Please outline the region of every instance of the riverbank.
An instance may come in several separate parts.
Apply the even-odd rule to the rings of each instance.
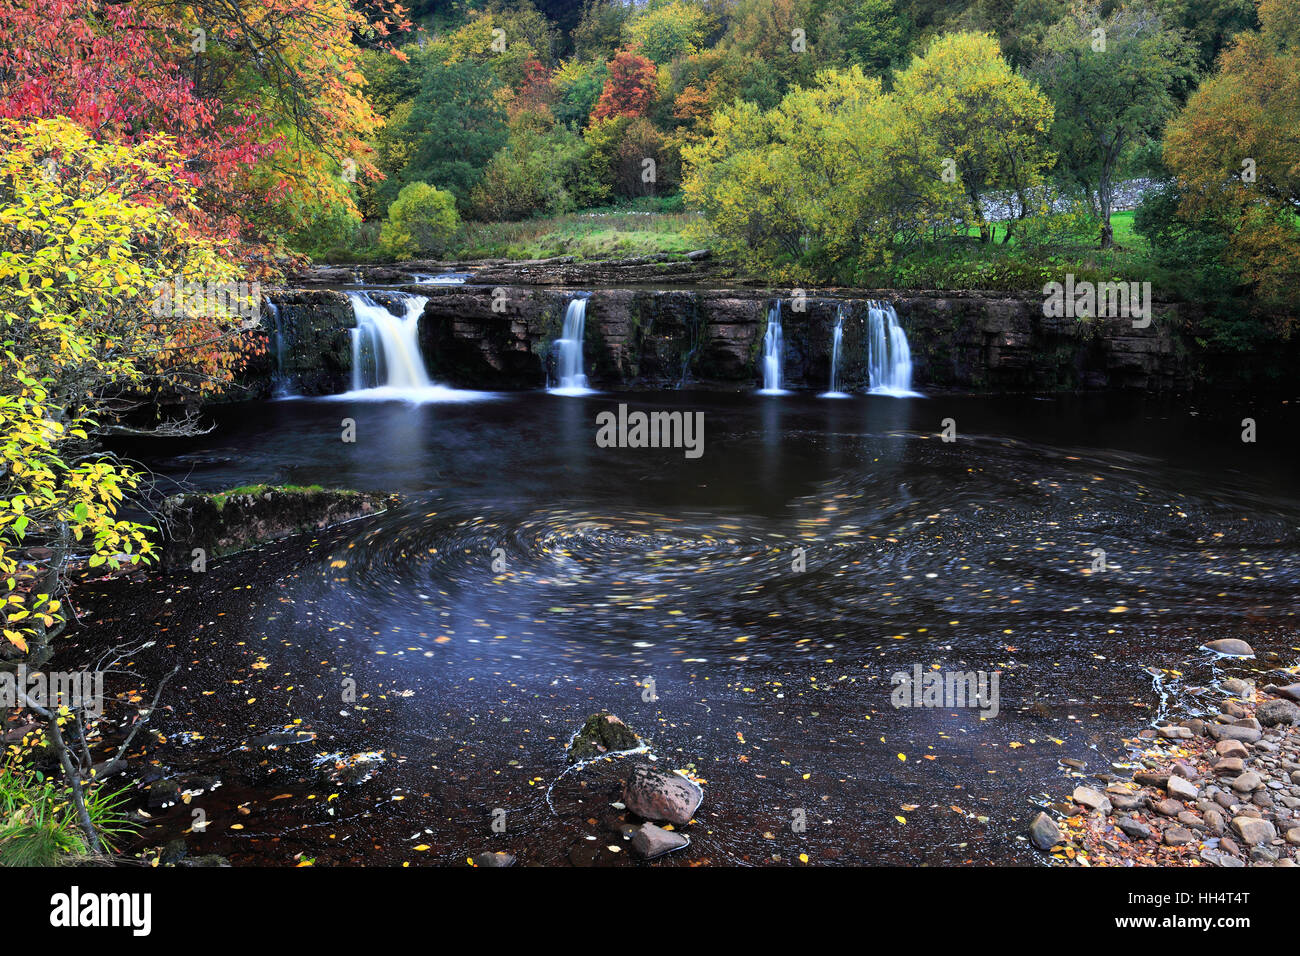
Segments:
[[[1097,787],[1080,782],[1069,798],[1054,805],[1057,820],[1043,812],[1030,824],[1030,841],[1060,864],[1083,866],[1300,866],[1300,707],[1300,666],[1264,670],[1260,687],[1254,677],[1224,677],[1210,686],[1186,688],[1174,708],[1189,715],[1168,717],[1122,742],[1129,759],[1113,765],[1117,773],[1096,773]],[[1215,641],[1218,650],[1231,652],[1225,663],[1253,654],[1253,649],[1240,640]]]

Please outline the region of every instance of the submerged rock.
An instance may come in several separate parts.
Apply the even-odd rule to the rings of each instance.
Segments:
[[[623,801],[630,811],[648,820],[665,820],[680,826],[689,823],[703,800],[703,792],[698,785],[680,774],[663,770],[644,761],[632,765],[624,784]]]
[[[651,823],[647,823],[640,827],[632,839],[632,848],[643,858],[649,860],[689,845],[689,839],[681,834],[666,830]]]
[[[588,717],[583,726],[570,742],[568,749],[568,763],[574,763],[609,753],[637,749],[641,744],[641,738],[619,718],[609,712],[598,712]]]
[[[517,859],[514,855],[501,851],[491,851],[480,854],[472,859],[476,867],[493,868],[501,868],[513,866]]]

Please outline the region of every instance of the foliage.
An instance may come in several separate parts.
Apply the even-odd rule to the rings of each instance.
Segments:
[[[49,866],[81,862],[92,853],[86,835],[80,828],[73,799],[68,790],[43,773],[26,766],[12,753],[0,757],[0,866]],[[126,798],[122,790],[112,792],[102,785],[91,790],[86,801],[88,814],[102,840],[111,848],[115,840],[134,829],[122,808]]]
[[[898,103],[900,154],[903,166],[899,173],[930,195],[932,204],[943,207],[951,197],[930,181],[943,179],[944,163],[959,184],[965,201],[955,212],[963,220],[979,227],[982,235],[991,236],[983,217],[982,199],[989,190],[1001,190],[1016,195],[1022,217],[1032,211],[1031,193],[1041,185],[1053,158],[1045,146],[1053,118],[1052,106],[1033,84],[1012,71],[1000,53],[997,41],[990,35],[962,33],[936,38],[923,56],[915,57],[909,66],[896,76],[892,96]]]
[[[795,280],[833,279],[845,282],[888,263],[899,247],[954,228],[958,222],[975,223],[991,236],[980,215],[980,199],[989,188],[1013,189],[1025,197],[1040,183],[1050,158],[1042,144],[1052,117],[1049,104],[1029,83],[1009,71],[991,38],[967,34],[938,40],[899,77],[891,94],[858,67],[820,74],[814,87],[793,89],[774,110],[764,112],[744,101],[715,115],[712,137],[684,147],[686,196],[701,206],[724,251],[755,272]]]
[[[387,253],[397,258],[420,258],[440,255],[446,247],[448,239],[455,233],[460,223],[455,198],[451,193],[423,183],[410,183],[403,188],[389,210],[381,235],[381,244]]]
[[[1179,30],[1167,27],[1151,9],[1140,5],[1124,6],[1105,16],[1099,1],[1076,6],[1050,30],[1031,71],[1053,99],[1056,110],[1055,141],[1063,176],[1083,190],[1096,207],[1102,225],[1100,240],[1104,248],[1114,242],[1110,218],[1114,205],[1114,186],[1124,161],[1143,138],[1157,134],[1194,76],[1193,53]]]
[[[621,50],[607,65],[605,84],[592,116],[592,121],[621,117],[644,116],[655,96],[657,87],[657,73],[651,61],[629,50]]]
[[[660,64],[698,52],[712,27],[712,21],[707,11],[701,7],[681,0],[673,1],[649,7],[630,21],[623,31],[629,48],[638,51],[655,63]]]
[[[1194,223],[1207,220],[1216,224],[1219,234],[1229,237],[1226,259],[1264,296],[1277,296],[1292,289],[1300,275],[1300,226],[1296,219],[1300,203],[1300,162],[1295,131],[1300,123],[1300,2],[1296,0],[1262,0],[1259,6],[1260,31],[1241,34],[1221,59],[1219,72],[1204,83],[1190,99],[1184,111],[1170,123],[1165,140],[1165,158],[1177,178],[1181,195],[1180,215]]]
[[[504,107],[497,95],[501,87],[492,70],[481,63],[470,61],[434,65],[425,73],[420,92],[413,102],[405,130],[410,143],[411,158],[393,184],[376,192],[380,200],[410,182],[430,182],[453,193],[462,208],[466,207],[487,163],[506,142],[508,134]]]
[[[88,438],[103,414],[131,408],[130,394],[208,394],[230,382],[247,345],[243,314],[206,310],[206,303],[176,302],[176,309],[160,309],[158,292],[179,282],[230,282],[237,274],[210,242],[197,236],[169,209],[191,205],[193,190],[178,173],[179,158],[165,139],[147,140],[135,146],[97,143],[69,120],[43,120],[28,124],[9,122],[0,129],[4,150],[0,168],[0,315],[3,319],[5,361],[0,369],[0,576],[5,583],[8,643],[24,650],[44,649],[63,624],[61,593],[74,551],[84,554],[90,567],[116,567],[149,559],[153,549],[140,525],[116,518],[119,506],[140,480],[135,472],[93,452]],[[31,560],[27,549],[39,546],[45,559]]]

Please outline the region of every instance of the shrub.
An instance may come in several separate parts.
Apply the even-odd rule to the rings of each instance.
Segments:
[[[404,187],[388,210],[388,217],[381,230],[380,243],[385,254],[397,259],[436,256],[442,253],[460,225],[455,198],[451,193],[424,183],[411,183]]]

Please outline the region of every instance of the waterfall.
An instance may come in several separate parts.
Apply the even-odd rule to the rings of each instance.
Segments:
[[[781,309],[780,300],[776,299],[770,307],[764,339],[763,372],[763,387],[760,394],[782,394],[782,373],[784,358],[783,336],[781,322]]]
[[[587,378],[584,373],[583,347],[587,298],[584,294],[571,298],[566,309],[561,336],[553,345],[556,355],[556,365],[559,385],[550,389],[551,393],[562,395],[578,395],[590,392]]]
[[[366,292],[347,292],[356,320],[356,326],[352,331],[353,376],[352,385],[354,391],[375,388],[403,390],[422,390],[433,387],[426,371],[418,340],[418,322],[428,298],[395,292],[387,294],[404,308],[404,313],[400,318]]]
[[[868,302],[868,357],[869,386],[872,393],[900,396],[913,396],[919,394],[911,391],[912,362],[906,334],[899,323],[897,314],[893,306],[872,300]]]
[[[274,302],[268,299],[265,304],[269,307],[274,323],[274,332],[272,339],[276,363],[276,369],[272,377],[272,395],[276,398],[292,397],[293,393],[290,387],[290,382],[285,370],[285,338],[281,308]]]
[[[841,305],[837,311],[836,322],[832,333],[830,377],[828,391],[822,397],[838,398],[847,397],[846,393],[839,391],[837,387],[837,378],[843,332],[844,306]]]

